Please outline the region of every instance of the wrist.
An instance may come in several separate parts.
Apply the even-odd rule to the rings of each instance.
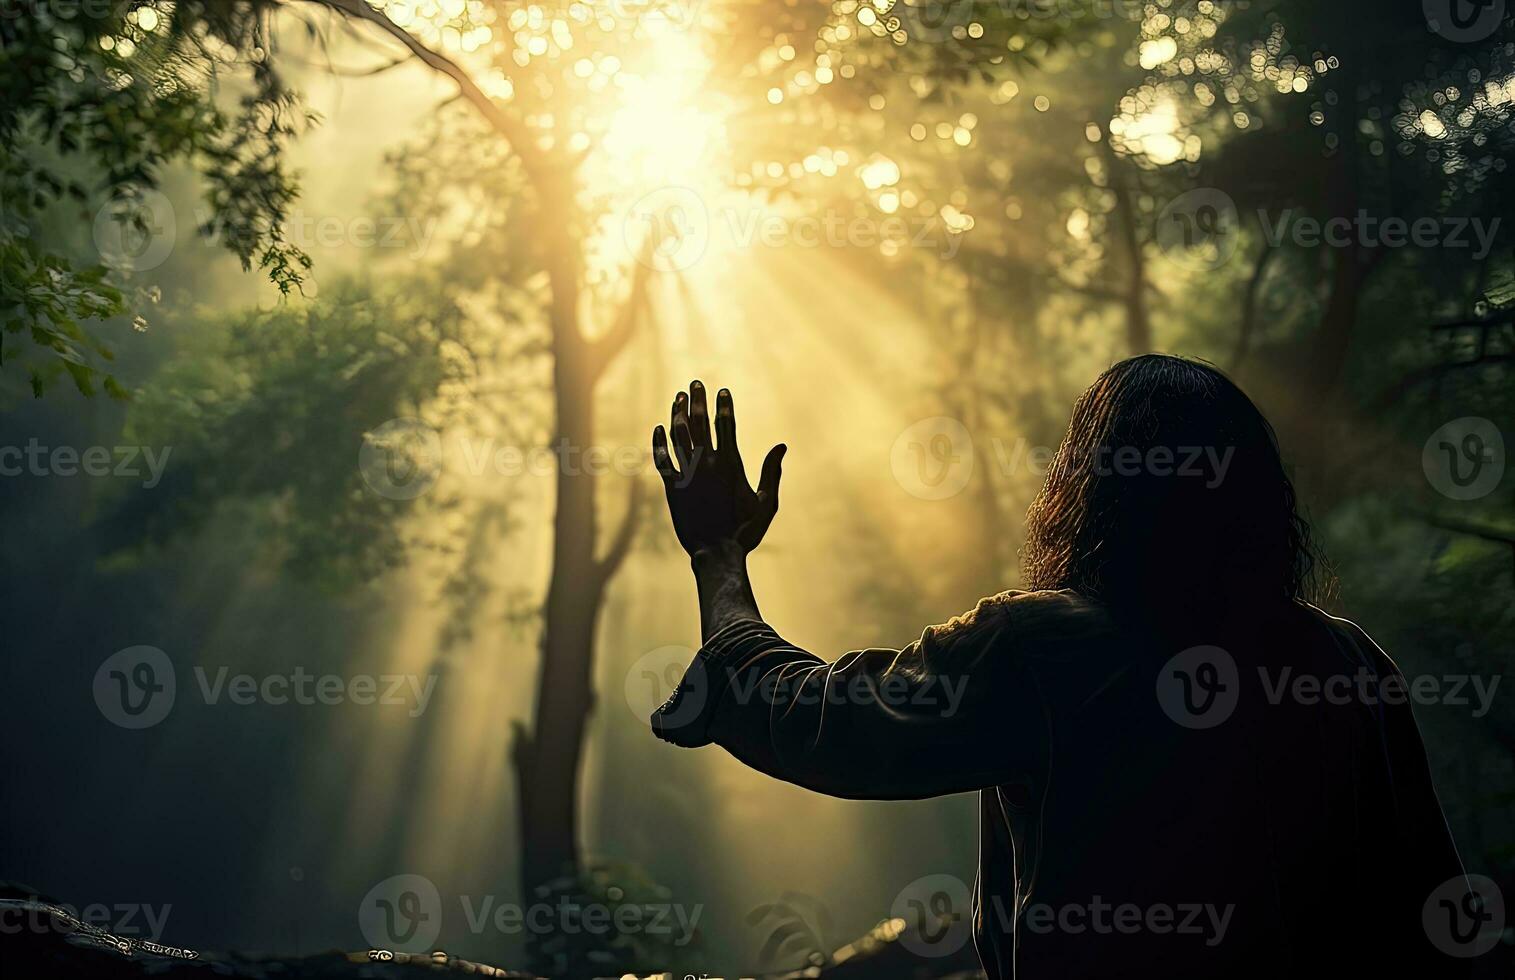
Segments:
[[[731,540],[700,548],[690,554],[692,568],[697,574],[703,572],[745,568],[746,551],[738,542]]]

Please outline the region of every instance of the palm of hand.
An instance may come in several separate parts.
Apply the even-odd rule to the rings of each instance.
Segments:
[[[654,462],[664,482],[670,512],[679,541],[691,557],[702,552],[738,548],[744,554],[758,545],[777,511],[781,460],[787,447],[776,445],[765,458],[758,487],[754,490],[748,483],[737,445],[733,401],[727,389],[718,392],[715,431],[719,442],[712,440],[705,389],[698,380],[692,384],[688,395],[679,391],[672,406],[670,427],[673,446],[670,456],[668,436],[661,425],[653,433]]]

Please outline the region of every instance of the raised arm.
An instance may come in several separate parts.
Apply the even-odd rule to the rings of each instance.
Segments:
[[[780,443],[766,455],[756,491],[749,486],[737,444],[733,400],[727,388],[718,393],[715,426],[719,446],[712,440],[705,387],[696,379],[688,392],[678,392],[672,405],[669,431],[658,425],[653,432],[653,458],[663,482],[677,538],[691,558],[699,592],[703,638],[707,640],[730,622],[760,618],[746,572],[745,556],[758,545],[777,512],[781,462],[787,447]]]
[[[1012,781],[1041,767],[1045,754],[1045,722],[1034,680],[1013,655],[1005,597],[985,601],[971,614],[927,631],[906,648],[857,650],[829,663],[785,641],[761,619],[746,570],[745,555],[759,543],[776,512],[782,444],[767,455],[757,490],[749,488],[737,449],[732,399],[724,388],[717,397],[716,444],[711,441],[704,388],[697,382],[674,400],[671,428],[673,447],[661,426],[653,433],[654,458],[664,481],[675,529],[691,560],[699,592],[704,644],[679,687],[651,720],[658,737],[687,748],[716,742],[745,763],[767,774],[817,791],[848,798],[913,799],[978,789]]]

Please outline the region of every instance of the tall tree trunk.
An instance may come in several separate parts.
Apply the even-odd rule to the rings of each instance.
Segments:
[[[580,308],[580,268],[582,243],[577,237],[571,176],[539,186],[544,242],[543,260],[549,277],[556,428],[553,445],[558,457],[551,568],[543,614],[540,667],[532,725],[515,724],[511,755],[517,778],[521,840],[521,891],[523,904],[537,900],[546,887],[561,880],[567,892],[575,889],[580,874],[578,782],[588,719],[594,705],[592,678],[595,632],[607,583],[629,551],[639,514],[641,484],[633,477],[625,516],[602,555],[597,556],[596,476],[583,467],[584,454],[595,443],[594,394],[601,375],[629,340],[645,302],[646,279],[652,263],[649,255],[632,268],[630,292],[614,323],[596,340],[585,339]]]
[[[1287,428],[1299,467],[1300,487],[1327,508],[1342,484],[1332,476],[1340,465],[1339,432],[1320,420],[1348,418],[1343,401],[1343,384],[1366,282],[1383,250],[1367,248],[1354,231],[1343,246],[1332,248],[1328,257],[1328,298],[1315,329],[1296,347],[1295,360],[1298,381]],[[1362,161],[1357,124],[1359,113],[1353,68],[1356,59],[1343,56],[1344,67],[1334,86],[1341,99],[1335,114],[1338,146],[1326,169],[1322,220],[1343,218],[1353,222],[1361,206]]]
[[[1151,352],[1153,343],[1146,294],[1145,261],[1139,215],[1130,184],[1131,168],[1115,151],[1107,131],[1099,144],[1109,172],[1109,186],[1113,196],[1121,246],[1127,255],[1127,279],[1123,286],[1122,303],[1125,312],[1127,351],[1134,356]]]
[[[1328,116],[1329,131],[1338,143],[1328,162],[1324,180],[1323,220],[1341,218],[1354,223],[1360,208],[1367,175],[1363,173],[1362,136],[1358,125],[1363,111],[1358,99],[1360,65],[1371,53],[1362,49],[1361,34],[1352,12],[1343,5],[1328,5],[1323,11],[1322,23],[1333,54],[1340,56],[1341,67],[1328,76],[1327,85],[1337,96],[1337,103]],[[1349,235],[1346,246],[1334,249],[1331,256],[1329,299],[1307,349],[1302,352],[1301,368],[1312,415],[1328,411],[1339,396],[1366,280],[1376,257],[1355,232]]]
[[[351,18],[377,26],[428,68],[455,81],[461,95],[518,155],[536,194],[536,227],[542,235],[541,259],[549,277],[557,451],[572,450],[572,456],[559,455],[551,569],[544,610],[535,716],[530,726],[515,722],[510,756],[516,772],[520,821],[522,902],[530,903],[545,886],[561,878],[579,878],[577,782],[587,722],[594,700],[591,685],[594,634],[606,584],[629,550],[639,515],[640,483],[633,479],[626,516],[602,557],[596,558],[596,479],[579,465],[594,439],[593,404],[596,384],[607,366],[628,341],[644,304],[647,274],[652,267],[652,240],[632,271],[631,290],[623,310],[608,330],[591,342],[583,334],[580,311],[581,224],[576,205],[576,161],[541,148],[525,120],[487,95],[463,67],[420,41],[380,10],[362,0],[313,0]]]
[[[550,229],[544,245],[551,292],[550,318],[554,364],[555,449],[560,453],[557,471],[551,570],[543,614],[540,667],[532,729],[516,728],[512,755],[518,780],[522,849],[521,874],[523,901],[529,902],[538,889],[559,876],[574,876],[579,871],[577,781],[587,719],[593,705],[590,677],[593,637],[604,586],[594,556],[596,518],[594,477],[564,463],[566,447],[578,458],[593,442],[593,376],[579,320],[578,244],[570,231],[567,211],[560,211],[542,226]],[[561,207],[553,195],[543,194],[543,213]]]
[[[1364,246],[1353,233],[1345,246],[1334,248],[1330,255],[1330,281],[1329,298],[1304,359],[1305,376],[1315,403],[1311,410],[1318,410],[1319,402],[1335,400],[1347,363],[1370,259]],[[1333,159],[1328,176],[1327,218],[1354,219],[1359,207],[1357,163],[1358,159],[1354,133],[1345,132],[1340,152]],[[1353,119],[1355,103],[1345,100],[1344,114]]]

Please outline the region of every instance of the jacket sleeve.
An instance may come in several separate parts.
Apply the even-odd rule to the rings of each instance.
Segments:
[[[760,620],[747,620],[728,625],[705,643],[675,694],[652,717],[657,735],[687,748],[715,742],[749,766],[777,778],[829,795],[857,799],[917,799],[985,788],[1018,779],[1032,757],[1043,750],[1045,722],[1033,675],[1016,656],[1005,595],[982,601],[972,613],[924,630],[920,638],[902,649],[868,649],[850,652],[831,664],[791,644]]]

